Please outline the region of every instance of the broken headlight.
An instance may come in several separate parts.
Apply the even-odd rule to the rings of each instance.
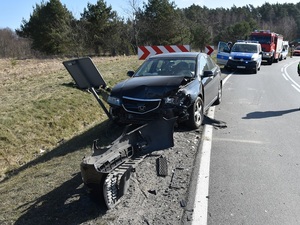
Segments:
[[[109,104],[114,105],[121,106],[121,99],[116,97],[110,96],[108,96],[107,101]]]
[[[169,104],[173,105],[182,106],[184,103],[186,99],[186,95],[182,92],[178,92],[176,95],[172,96],[171,96],[164,98],[164,102],[165,104]]]

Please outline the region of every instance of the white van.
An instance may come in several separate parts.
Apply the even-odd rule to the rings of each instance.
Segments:
[[[280,60],[286,59],[288,55],[289,51],[289,42],[287,41],[283,41],[283,46],[280,58]]]

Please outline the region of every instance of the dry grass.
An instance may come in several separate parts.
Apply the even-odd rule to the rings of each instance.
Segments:
[[[91,202],[86,197],[79,171],[79,166],[83,156],[89,153],[92,141],[99,138],[105,142],[110,142],[120,135],[120,128],[109,122],[106,115],[92,95],[74,88],[70,85],[73,81],[62,63],[65,59],[37,60],[25,60],[19,61],[10,59],[2,60],[0,62],[0,93],[1,97],[0,120],[0,224],[79,224],[99,216],[101,209],[91,206]],[[127,71],[138,67],[141,63],[135,55],[131,57],[93,58],[94,62],[104,78],[110,86],[121,80],[125,79]],[[97,224],[108,224],[100,219]]]
[[[1,98],[0,102],[1,106],[0,113],[0,180],[4,178],[7,173],[17,169],[40,157],[73,137],[103,121],[107,120],[107,117],[98,104],[92,95],[79,91],[78,89],[72,88],[70,84],[73,81],[61,62],[68,59],[27,60],[1,59],[0,62],[0,92]],[[136,69],[141,63],[135,55],[130,57],[93,58],[94,62],[109,86],[113,86],[117,82],[126,78],[126,74],[127,70]]]

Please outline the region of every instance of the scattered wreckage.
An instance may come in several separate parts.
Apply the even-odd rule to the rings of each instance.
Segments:
[[[127,125],[121,136],[108,146],[98,146],[99,140],[95,140],[92,146],[92,155],[84,157],[81,163],[81,173],[83,181],[89,192],[93,195],[103,198],[108,209],[112,208],[118,203],[120,198],[126,193],[128,187],[130,175],[141,161],[150,153],[157,150],[167,149],[174,146],[173,137],[174,126],[176,118],[167,119],[161,118],[139,126],[131,124]],[[90,58],[82,58],[62,62],[76,83],[78,88],[82,90],[87,90],[93,94],[109,118],[112,118],[96,91],[99,88],[106,89],[106,84],[102,77],[93,63]],[[166,160],[159,160],[158,167],[158,171],[163,171],[166,166]],[[158,126],[160,132],[157,132]]]
[[[189,127],[196,129],[200,127],[203,121],[203,114],[211,105],[221,103],[222,91],[222,82],[220,69],[206,53],[188,52],[190,53],[179,53],[163,54],[150,57],[136,72],[128,71],[129,79],[119,83],[113,87],[106,100],[110,107],[109,111],[97,94],[98,89],[107,91],[107,86],[103,78],[89,57],[76,59],[62,62],[63,64],[81,90],[87,90],[93,94],[110,120],[126,125],[122,135],[107,147],[99,146],[99,141],[95,140],[92,147],[92,154],[84,158],[81,163],[81,173],[84,184],[92,194],[103,196],[107,208],[112,208],[126,192],[131,174],[139,163],[150,153],[154,151],[166,149],[174,146],[173,133],[175,124],[186,122]],[[167,160],[158,159],[158,171],[165,174]]]

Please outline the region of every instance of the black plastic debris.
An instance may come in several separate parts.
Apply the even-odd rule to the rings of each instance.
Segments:
[[[157,160],[157,172],[158,176],[167,176],[168,174],[168,166],[166,157],[160,156]]]

